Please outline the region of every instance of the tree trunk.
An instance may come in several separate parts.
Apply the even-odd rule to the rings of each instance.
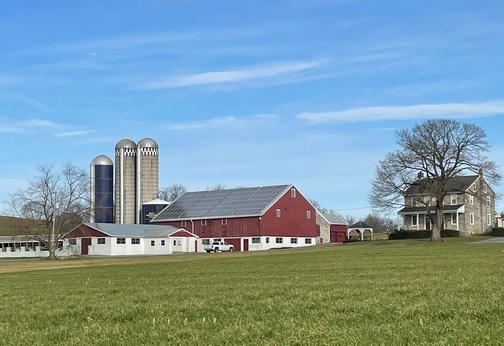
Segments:
[[[432,232],[430,240],[430,242],[440,242],[442,241],[441,234],[441,230],[443,226],[443,211],[442,206],[440,206],[437,202],[436,205],[436,210],[434,216],[434,221],[432,224]]]

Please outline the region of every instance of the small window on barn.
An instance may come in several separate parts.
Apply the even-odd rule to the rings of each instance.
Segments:
[[[296,189],[292,188],[291,191],[291,198],[295,198],[296,196]]]
[[[291,238],[291,244],[297,244],[298,243],[298,239],[296,238]]]
[[[151,240],[151,246],[155,246],[155,240]]]
[[[312,239],[310,238],[306,238],[305,240],[305,244],[311,244],[312,243]]]
[[[306,215],[307,219],[311,219],[311,211],[308,210],[306,213]]]
[[[186,220],[182,220],[184,221],[181,221],[181,227],[186,227],[187,223]]]
[[[283,238],[276,238],[276,243],[279,244],[283,243]]]
[[[258,237],[254,237],[256,238],[252,238],[252,243],[256,244],[259,243],[260,243],[260,238]]]
[[[97,240],[97,244],[101,245],[104,244],[105,244],[105,238],[98,238]]]
[[[124,238],[117,238],[117,244],[126,244],[126,239]]]
[[[202,226],[206,226],[207,224],[207,220],[205,219],[206,220],[201,220],[201,224]]]
[[[277,208],[276,211],[276,216],[277,218],[281,217],[281,209]]]
[[[70,238],[69,240],[69,244],[72,245],[77,245],[77,239],[75,238]]]
[[[223,226],[224,225],[227,225],[227,218],[222,218],[221,222]]]
[[[131,244],[136,244],[136,245],[140,244],[140,239],[138,238],[131,238]]]
[[[202,245],[210,245],[210,239],[202,239]]]
[[[161,240],[161,246],[165,246],[165,240]]]
[[[266,237],[266,243],[269,243],[270,242],[270,238],[268,237]]]

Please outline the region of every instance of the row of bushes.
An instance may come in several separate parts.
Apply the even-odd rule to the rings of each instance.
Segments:
[[[432,234],[432,230],[398,230],[400,231],[395,231],[389,234],[388,237],[389,240],[406,239],[429,239]],[[459,231],[450,229],[446,229],[441,231],[441,238],[450,237],[459,237]]]
[[[492,232],[492,236],[504,236],[504,227],[493,227]]]

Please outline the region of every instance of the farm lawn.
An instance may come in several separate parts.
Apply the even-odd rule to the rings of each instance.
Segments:
[[[504,294],[502,289],[504,250],[503,244],[466,244],[479,239],[450,239],[438,244],[429,244],[424,240],[394,241],[382,240],[370,242],[317,246],[309,248],[240,253],[199,254],[128,258],[86,258],[51,261],[45,259],[0,263],[0,345],[502,345],[504,332]]]

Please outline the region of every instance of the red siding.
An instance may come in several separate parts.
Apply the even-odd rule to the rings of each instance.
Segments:
[[[347,226],[345,225],[337,225],[333,224],[331,225],[330,226],[330,242],[333,243],[338,242],[342,242],[345,240],[347,232]]]
[[[227,238],[223,240],[227,242],[227,243],[232,244],[234,247],[234,251],[241,251],[241,238],[235,238],[229,239]]]
[[[87,226],[83,224],[82,224],[70,232],[66,235],[65,234],[65,238],[71,238],[90,237],[107,237],[109,236],[97,230]]]
[[[316,222],[316,212],[313,206],[296,190],[296,197],[292,198],[290,189],[262,216],[263,226],[262,235],[275,236],[316,237],[317,233]],[[281,210],[281,216],[277,218],[276,213],[277,208]],[[312,214],[310,219],[307,218],[307,210]]]
[[[244,218],[228,218],[223,226],[222,219],[206,219],[206,226],[202,225],[201,220],[186,221],[186,225],[182,226],[182,221],[169,221],[157,223],[156,224],[170,225],[177,228],[183,228],[197,235],[202,238],[218,238],[233,237],[256,236],[260,236],[260,222],[259,217],[248,217]]]

